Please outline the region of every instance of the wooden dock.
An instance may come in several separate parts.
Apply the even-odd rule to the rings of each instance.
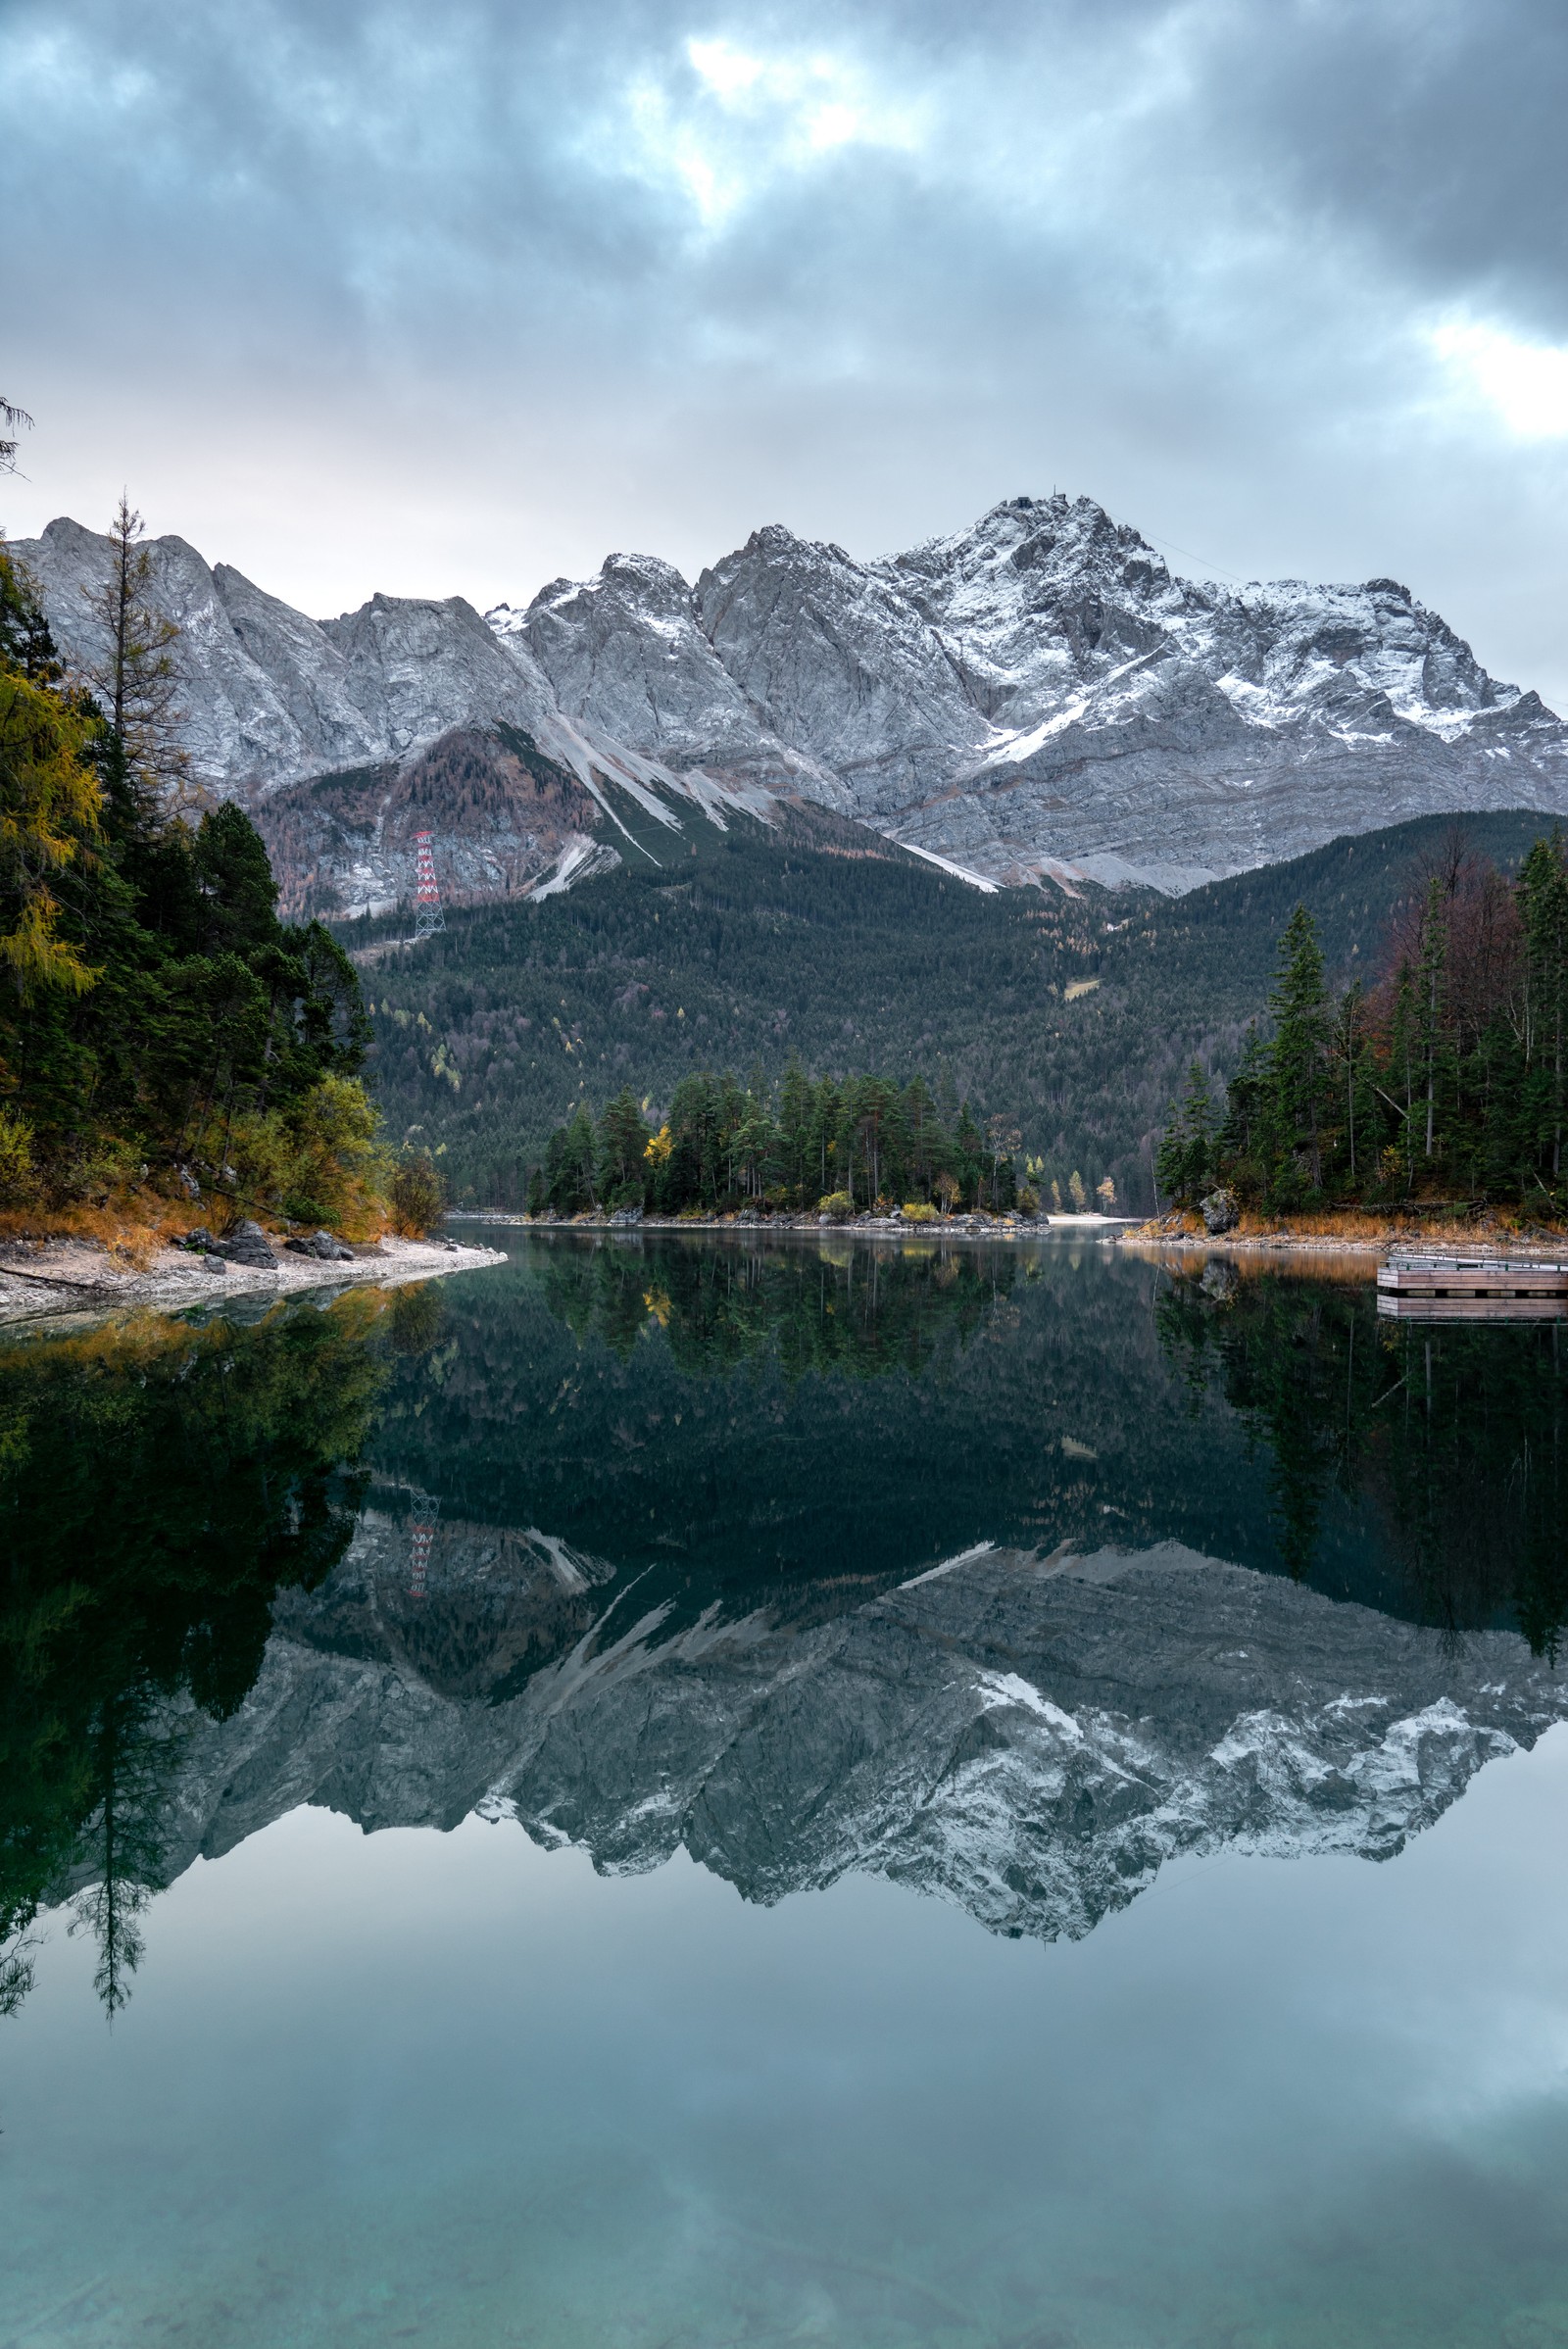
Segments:
[[[1474,1319],[1519,1321],[1568,1320],[1568,1264],[1491,1256],[1424,1253],[1393,1258],[1377,1272],[1378,1311],[1383,1316],[1431,1322]]]

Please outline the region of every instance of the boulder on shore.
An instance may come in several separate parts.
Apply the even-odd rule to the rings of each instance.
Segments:
[[[354,1251],[335,1235],[321,1229],[311,1235],[293,1237],[284,1243],[288,1250],[318,1260],[337,1261],[354,1261]]]
[[[1199,1201],[1199,1210],[1202,1217],[1206,1232],[1211,1236],[1220,1236],[1234,1229],[1239,1221],[1239,1210],[1233,1195],[1222,1187]]]
[[[223,1240],[213,1242],[212,1251],[229,1261],[253,1268],[276,1269],[277,1259],[262,1228],[253,1219],[241,1219]]]

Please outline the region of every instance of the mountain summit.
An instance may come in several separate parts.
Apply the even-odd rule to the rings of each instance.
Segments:
[[[1493,680],[1447,624],[1392,578],[1318,588],[1294,579],[1233,589],[1179,578],[1142,536],[1092,502],[1060,496],[1004,500],[967,530],[872,563],[768,525],[691,584],[654,556],[613,554],[591,581],[554,580],[524,609],[375,597],[356,614],[313,622],[173,537],[151,542],[157,599],[184,630],[178,649],[194,766],[210,787],[255,799],[320,773],[407,759],[454,727],[519,726],[594,794],[634,786],[711,807],[718,798],[764,809],[770,795],[817,802],[912,847],[1006,884],[1078,874],[1174,889],[1303,853],[1333,838],[1449,808],[1568,810],[1568,728],[1530,692]],[[85,586],[107,565],[108,542],[64,519],[15,550],[34,573],[59,641],[85,658]]]

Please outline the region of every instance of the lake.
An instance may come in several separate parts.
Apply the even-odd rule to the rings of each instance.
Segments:
[[[508,1265],[414,1289],[1,1336],[0,2344],[665,2349],[799,2342],[834,2349],[1337,2349],[1396,2343],[1568,2349],[1568,1351],[1558,1327],[1380,1322],[1368,1278],[1159,1266],[1102,1245],[495,1232]]]

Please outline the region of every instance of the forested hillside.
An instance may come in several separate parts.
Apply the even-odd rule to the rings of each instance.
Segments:
[[[376,1034],[370,1064],[391,1138],[439,1147],[459,1201],[520,1206],[549,1136],[586,1099],[596,1111],[626,1084],[661,1116],[682,1077],[702,1068],[757,1069],[776,1086],[793,1051],[811,1074],[949,1077],[979,1116],[1005,1115],[1064,1193],[1075,1170],[1092,1192],[1107,1175],[1134,1209],[1152,1205],[1152,1155],[1182,1075],[1195,1052],[1221,1078],[1237,1063],[1248,1022],[1266,1004],[1278,938],[1298,901],[1315,914],[1331,978],[1378,969],[1395,909],[1424,889],[1423,864],[1439,856],[1452,819],[1425,818],[1170,900],[1143,891],[1010,891],[988,896],[846,829],[842,840],[815,815],[793,830],[769,829],[738,817],[724,834],[699,827],[676,863],[637,859],[560,898],[449,914],[447,931],[417,949],[397,946],[386,924],[341,930],[360,961]],[[1465,818],[1471,845],[1512,872],[1542,829],[1538,813]]]

